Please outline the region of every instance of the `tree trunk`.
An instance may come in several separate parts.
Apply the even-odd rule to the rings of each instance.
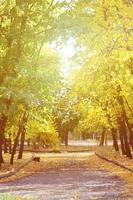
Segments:
[[[121,150],[123,155],[126,155],[125,147],[124,142],[123,136],[121,132],[120,131],[119,129],[120,140],[121,144]]]
[[[10,164],[13,164],[14,158],[14,157],[16,150],[19,140],[19,138],[21,134],[21,132],[22,134],[25,128],[25,123],[27,120],[27,115],[26,111],[25,111],[22,118],[21,123],[20,123],[17,135],[15,139],[12,151],[10,160]]]
[[[133,136],[132,129],[126,114],[125,110],[123,111],[124,113],[124,118],[128,128],[129,132],[129,140],[130,144],[132,147],[133,149]]]
[[[124,140],[125,148],[125,152],[127,156],[127,157],[132,158],[132,156],[129,144],[127,136],[127,132],[125,123],[124,119],[119,119],[119,123],[120,127],[119,126],[120,132],[120,134],[122,134]]]
[[[37,149],[36,145],[36,141],[34,141],[33,140],[32,145],[33,150],[36,150]]]
[[[4,153],[8,153],[8,147],[7,142],[8,142],[6,138],[4,138]]]
[[[25,131],[26,131],[24,126],[22,133],[21,134],[20,146],[19,150],[18,159],[22,159],[23,152],[24,148],[25,136]]]
[[[14,157],[18,143],[19,137],[21,133],[22,129],[22,127],[20,124],[19,127],[17,135],[14,141],[13,147],[10,160],[10,164],[12,165],[14,160]]]
[[[117,140],[117,136],[116,133],[117,135],[117,130],[113,128],[111,129],[112,133],[113,145],[113,146],[115,149],[115,151],[119,151],[119,148]]]
[[[106,133],[105,136],[105,143],[104,141],[105,145],[106,147],[108,145],[107,140],[108,142],[107,135]]]
[[[68,146],[68,132],[65,133],[65,139],[64,137],[65,141],[65,146]]]
[[[120,85],[119,84],[117,90],[119,94],[117,98],[117,101],[121,107],[121,115],[119,119],[118,118],[119,127],[120,131],[123,136],[124,139],[125,149],[127,157],[131,158],[132,160],[132,156],[129,143],[128,141],[128,137],[127,132],[126,123],[128,123],[128,119],[126,113],[124,105],[124,100],[120,93],[122,90]],[[131,132],[130,134],[132,134]],[[128,127],[128,124],[127,125]]]
[[[101,136],[101,140],[99,146],[104,146],[105,140],[105,131],[104,129]]]
[[[12,152],[12,141],[13,140],[9,139],[9,154],[13,153]]]
[[[0,163],[3,163],[4,162],[2,152],[2,148],[4,141],[4,137],[5,139],[4,134],[7,121],[7,117],[4,115],[2,115],[0,119]]]
[[[20,147],[19,150],[18,159],[22,159],[24,147],[25,137],[26,130],[25,126],[28,120],[28,116],[29,116],[27,112],[23,122],[24,123],[22,132],[21,133]]]
[[[31,142],[29,138],[27,141],[27,146],[30,147],[31,146]]]
[[[0,137],[0,164],[3,163],[4,163],[4,161],[2,151],[2,139]]]

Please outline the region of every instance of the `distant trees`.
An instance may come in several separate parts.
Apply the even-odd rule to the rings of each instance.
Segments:
[[[69,88],[68,90],[67,86],[64,88],[62,88],[56,97],[56,100],[54,105],[53,106],[53,118],[56,126],[59,133],[59,137],[61,141],[62,142],[66,145],[64,146],[68,146],[68,144],[69,132],[73,132],[73,131],[78,124],[79,120],[79,112],[74,110],[73,107],[75,104],[75,103],[71,97],[69,93]]]

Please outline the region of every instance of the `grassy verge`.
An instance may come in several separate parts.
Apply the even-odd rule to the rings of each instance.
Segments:
[[[10,163],[10,155],[9,154],[5,154],[4,157],[4,162],[1,166],[0,175],[1,175],[7,172],[17,168],[28,161],[31,157],[32,155],[32,153],[28,152],[30,153],[24,153],[23,158],[24,159],[17,159],[17,155],[15,156],[14,163],[13,165],[10,165],[9,161]]]
[[[27,176],[31,175],[38,172],[43,171],[54,169],[58,169],[63,168],[76,166],[77,167],[84,166],[85,162],[86,161],[88,160],[88,156],[86,155],[80,157],[78,152],[75,156],[75,153],[72,153],[71,156],[69,156],[65,153],[60,154],[54,153],[43,153],[45,154],[40,153],[36,154],[36,155],[41,157],[41,162],[37,162],[33,161],[26,166],[17,173],[17,174],[7,178],[1,179],[0,182],[4,182],[13,181],[21,178]],[[87,167],[88,163],[87,165],[85,165]]]
[[[61,152],[67,151],[70,152],[80,152],[91,151],[95,151],[97,148],[97,146],[78,146],[70,145],[66,147],[65,145],[60,145],[59,147],[53,148],[46,148],[46,149],[41,147],[38,149],[33,149],[31,145],[31,147],[25,146],[25,152],[39,152],[46,153],[50,152],[48,153],[54,152],[58,152],[56,153]]]
[[[100,155],[107,158],[108,159],[113,160],[111,161],[115,161],[133,170],[133,160],[128,158],[120,153],[115,151],[113,147],[100,147],[96,152]]]
[[[0,200],[38,200],[40,199],[30,198],[24,198],[20,196],[15,196],[8,194],[2,194],[4,195],[0,195]]]
[[[110,171],[111,172],[120,177],[128,183],[129,187],[125,189],[128,191],[126,192],[133,194],[133,173],[115,165],[107,162],[97,157],[96,159],[98,163],[97,165],[95,162],[95,166],[99,166],[101,169]],[[114,161],[127,167],[131,169],[133,169],[133,160],[126,157],[117,152],[111,147],[104,147],[97,149],[97,153],[106,158]]]

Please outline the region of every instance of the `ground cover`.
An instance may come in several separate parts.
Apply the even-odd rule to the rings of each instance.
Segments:
[[[22,159],[17,159],[17,155],[15,156],[14,163],[13,165],[10,165],[9,160],[10,160],[10,156],[9,154],[5,154],[4,159],[4,163],[2,163],[0,173],[0,175],[5,174],[7,172],[12,171],[16,169],[25,163],[32,157],[32,153],[28,152],[24,153],[24,155]]]

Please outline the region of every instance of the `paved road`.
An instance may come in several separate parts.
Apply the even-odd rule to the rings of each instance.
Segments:
[[[41,198],[41,200],[70,200],[73,196],[77,197],[77,200],[87,200],[91,199],[106,200],[110,200],[115,199],[124,200],[129,199],[122,194],[123,189],[127,185],[123,182],[117,177],[108,172],[103,171],[99,170],[92,170],[84,168],[77,168],[73,167],[71,168],[67,168],[59,170],[50,170],[46,172],[41,172],[36,174],[29,177],[23,178],[17,181],[4,184],[0,184],[0,193],[9,193],[19,195],[36,197],[36,196]]]

